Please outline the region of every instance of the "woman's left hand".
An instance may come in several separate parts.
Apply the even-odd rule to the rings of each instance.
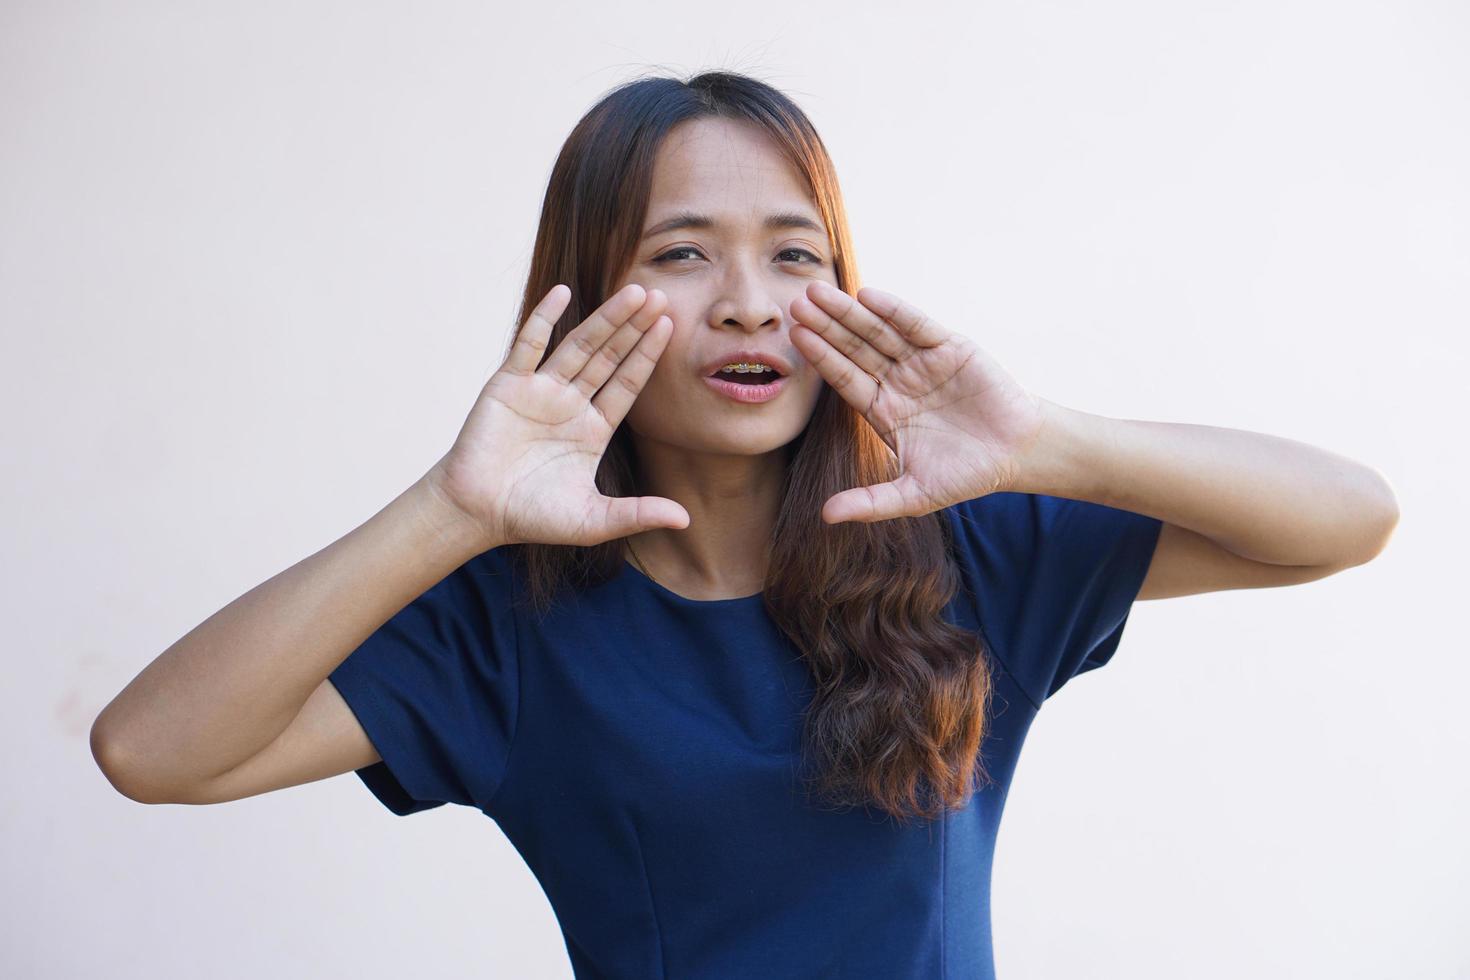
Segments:
[[[896,296],[868,287],[859,288],[856,299],[827,282],[814,282],[792,304],[791,340],[824,379],[862,414],[898,458],[899,476],[891,482],[845,490],[826,501],[821,514],[828,524],[850,521],[869,522],[922,515],[1014,485],[1021,456],[1038,439],[1043,419],[1042,400],[1014,380],[1002,366],[966,337],[950,331]]]

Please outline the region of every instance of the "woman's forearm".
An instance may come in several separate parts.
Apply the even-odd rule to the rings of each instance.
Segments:
[[[1071,409],[1043,399],[1045,420],[1039,437],[1022,458],[1013,490],[1086,500],[1152,516],[1203,535],[1247,559],[1281,565],[1347,565],[1369,560],[1382,549],[1398,520],[1398,504],[1389,483],[1373,468],[1324,449],[1273,435],[1203,425],[1116,419]]]
[[[105,774],[121,791],[140,799],[167,798],[174,788],[197,785],[262,751],[289,725],[324,679],[379,626],[470,558],[496,544],[478,540],[425,476],[359,527],[231,601],[156,657],[103,709],[92,728],[92,750]]]

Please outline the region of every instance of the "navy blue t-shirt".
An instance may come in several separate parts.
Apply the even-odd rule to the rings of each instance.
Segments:
[[[798,775],[802,712],[814,692],[805,662],[765,612],[761,595],[701,602],[676,595],[626,563],[612,580],[560,601],[543,620],[516,600],[525,593],[507,547],[472,558],[385,623],[329,675],[383,758],[356,774],[394,814],[408,815],[450,802],[478,808],[497,823],[541,884],[561,927],[573,970],[579,978],[884,978],[890,980],[994,977],[989,900],[995,838],[1021,744],[1040,705],[1074,675],[1104,665],[1114,653],[1153,554],[1162,522],[1149,516],[1066,498],[1005,491],[947,507],[962,585],[944,615],[985,638],[997,683],[981,757],[992,779],[963,810],[903,827],[876,808],[837,809],[807,803]]]

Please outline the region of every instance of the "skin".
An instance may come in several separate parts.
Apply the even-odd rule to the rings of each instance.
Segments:
[[[518,540],[586,546],[630,536],[642,562],[663,586],[697,600],[755,595],[762,584],[788,445],[806,426],[825,383],[858,411],[897,456],[899,475],[890,482],[842,490],[822,505],[825,522],[891,520],[1004,490],[1062,496],[1154,516],[1164,523],[1140,598],[1157,598],[1312,581],[1370,560],[1383,550],[1400,517],[1393,490],[1375,469],[1295,440],[1220,427],[1112,419],[1066,408],[1030,393],[984,350],[896,296],[866,286],[851,297],[834,288],[826,233],[762,230],[766,213],[803,210],[821,224],[800,180],[758,131],[723,120],[698,120],[677,128],[660,149],[647,228],[681,207],[715,216],[715,228],[667,232],[642,243],[624,284],[537,366],[571,290],[559,283],[539,302],[502,366],[486,384],[451,450],[417,483],[362,527],[236,600],[163,653],[110,704],[92,727],[91,748],[107,776],[126,796],[145,802],[221,802],[368,766],[378,754],[326,677],[373,629],[476,554]],[[737,345],[779,352],[793,367],[787,391],[764,405],[742,405],[711,391],[700,366]],[[605,498],[594,485],[598,462],[615,428],[626,417],[642,464],[643,497]],[[652,261],[676,244],[698,249],[666,264]],[[788,251],[808,249],[819,265]]]
[[[648,530],[629,536],[637,557],[659,583],[686,597],[704,600],[752,595],[761,591],[789,445],[807,426],[825,382],[792,341],[793,307],[814,280],[837,284],[827,233],[797,228],[766,230],[761,224],[771,211],[797,211],[823,224],[799,174],[760,131],[746,123],[700,118],[673,128],[657,153],[645,229],[684,209],[715,218],[712,229],[682,228],[644,238],[618,286],[634,283],[664,293],[673,327],[668,343],[626,419],[640,464],[641,493],[677,500],[691,516],[688,528]],[[740,404],[716,392],[703,379],[702,364],[736,347],[777,352],[792,367],[783,392],[772,401],[756,405]]]
[[[550,292],[505,367],[492,379],[444,466],[444,493],[494,540],[564,541],[581,544],[628,537],[640,562],[665,588],[699,600],[755,595],[763,584],[789,444],[805,428],[825,383],[859,412],[896,456],[898,475],[888,482],[839,491],[821,507],[824,522],[872,522],[925,515],[951,504],[1006,490],[1074,498],[1154,516],[1165,522],[1143,591],[1148,598],[1309,580],[1375,556],[1398,518],[1391,491],[1375,470],[1289,440],[1208,427],[1109,419],[1061,407],[1026,389],[986,351],[901,298],[867,286],[850,296],[835,287],[827,239],[799,176],[758,128],[704,118],[677,127],[660,148],[645,229],[684,209],[713,216],[713,226],[661,232],[643,241],[613,297],[535,372],[535,354],[569,294],[563,285]],[[777,352],[791,364],[788,388],[770,402],[751,406],[722,397],[706,383],[702,365],[739,347]],[[612,427],[625,419],[632,433],[644,498],[602,498],[591,479]],[[818,228],[765,230],[765,217],[775,211],[803,212]],[[619,361],[620,383],[603,384]]]

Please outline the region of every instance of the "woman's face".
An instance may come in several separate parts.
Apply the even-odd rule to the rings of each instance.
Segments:
[[[647,218],[631,266],[614,290],[631,281],[666,293],[673,332],[650,377],[626,418],[636,436],[700,452],[747,455],[774,451],[796,438],[808,423],[825,382],[790,342],[791,303],[814,279],[837,283],[827,231],[798,171],[782,157],[769,138],[749,123],[703,117],[672,128],[657,153]],[[775,396],[760,402],[743,402],[723,393],[706,378],[725,362],[775,359],[786,373]],[[671,220],[696,215],[701,222],[670,228]],[[734,353],[743,349],[762,356],[741,358]]]

